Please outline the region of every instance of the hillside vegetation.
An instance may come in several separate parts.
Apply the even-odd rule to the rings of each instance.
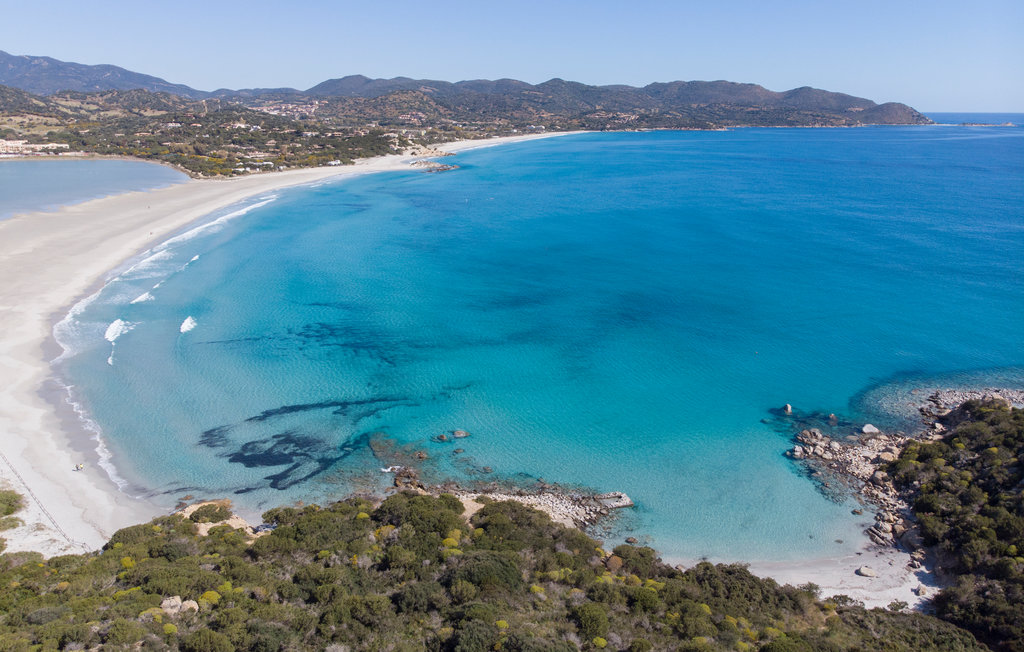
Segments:
[[[753,577],[743,566],[700,564],[682,573],[661,563],[650,548],[619,546],[610,555],[584,533],[552,523],[545,514],[512,502],[490,502],[467,522],[458,499],[401,493],[377,506],[353,498],[326,507],[280,508],[264,515],[277,528],[252,542],[240,531],[221,524],[199,537],[196,523],[226,516],[213,507],[191,520],[175,514],[117,532],[101,552],[44,559],[35,553],[4,554],[0,564],[0,650],[88,648],[205,651],[236,650],[561,651],[586,650],[749,650],[786,651],[837,650],[948,651],[984,650],[969,633],[927,615],[859,608],[848,599],[817,600],[814,587],[793,588]]]
[[[624,85],[595,86],[555,78],[536,85],[510,79],[451,82],[411,78],[371,79],[357,74],[325,81],[305,91],[290,88],[202,91],[110,65],[90,66],[43,57],[13,56],[0,53],[0,138],[26,138],[34,142],[67,144],[75,151],[155,159],[178,166],[196,176],[223,176],[286,167],[317,166],[436,142],[515,134],[578,130],[715,129],[745,126],[854,126],[870,124],[929,124],[930,120],[909,106],[896,103],[879,104],[864,98],[807,87],[776,93],[758,85],[719,81],[678,81],[635,87]]]
[[[89,93],[65,92],[43,97],[0,85],[0,138],[23,139],[39,143],[59,143],[68,145],[69,151],[149,159],[173,165],[195,176],[228,176],[287,168],[350,164],[354,159],[401,152],[411,145],[407,138],[376,128],[332,128],[316,122],[298,120],[215,99],[195,100],[143,90],[114,90]]]
[[[889,469],[896,482],[912,492],[913,506],[926,544],[937,547],[941,567],[956,578],[955,583],[941,592],[935,601],[936,612],[943,618],[965,628],[997,649],[1018,652],[1024,651],[1024,453],[1024,410],[1011,408],[1002,401],[968,401],[946,419],[957,426],[937,442],[911,444]]]

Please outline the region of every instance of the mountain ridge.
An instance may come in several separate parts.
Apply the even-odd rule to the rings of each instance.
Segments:
[[[761,112],[750,124],[778,126],[853,125],[877,120],[886,124],[928,124],[929,120],[911,107],[898,103],[878,104],[872,100],[806,86],[779,92],[754,84],[721,80],[656,82],[640,87],[619,84],[598,86],[556,78],[535,84],[513,79],[448,81],[405,77],[373,78],[358,74],[328,79],[305,90],[290,88],[265,88],[201,90],[109,64],[93,65],[66,62],[44,56],[12,55],[0,50],[0,84],[48,97],[64,91],[89,92],[139,89],[167,93],[194,100],[217,99],[247,104],[272,99],[283,101],[340,101],[361,98],[368,100],[418,92],[456,120],[473,119],[478,112],[490,117],[503,114],[515,122],[555,116],[576,119],[591,113],[643,114],[637,128],[708,128],[742,125],[743,112],[737,108],[754,108]],[[699,111],[704,106],[721,107],[716,111]],[[621,119],[627,123],[637,117],[625,116]],[[587,119],[580,125],[594,127]]]

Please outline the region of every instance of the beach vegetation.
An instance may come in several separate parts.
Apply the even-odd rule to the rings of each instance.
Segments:
[[[18,493],[12,490],[0,490],[0,516],[9,516],[24,508],[24,498]]]
[[[24,524],[21,519],[11,516],[25,507],[24,497],[12,490],[0,490],[0,531],[11,530]],[[7,545],[6,539],[0,537],[0,554],[6,549]]]

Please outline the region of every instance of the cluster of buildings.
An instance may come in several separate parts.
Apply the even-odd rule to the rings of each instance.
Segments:
[[[322,101],[313,100],[306,102],[268,102],[255,104],[249,107],[268,114],[287,117],[295,119],[307,118],[312,118],[316,112]]]
[[[67,150],[70,145],[62,143],[30,143],[25,140],[10,140],[0,139],[0,155],[16,155],[39,154],[56,150]]]

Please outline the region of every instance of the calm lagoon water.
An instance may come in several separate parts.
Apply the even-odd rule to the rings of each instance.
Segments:
[[[833,412],[845,419],[839,437],[870,419],[878,425],[906,426],[877,407],[880,398],[941,377],[942,382],[1024,384],[1024,130],[957,127],[881,127],[854,129],[746,129],[733,131],[583,134],[476,150],[457,155],[458,170],[440,174],[390,173],[280,192],[214,216],[214,224],[180,236],[137,261],[55,330],[67,352],[59,363],[76,399],[101,431],[125,490],[170,504],[180,495],[229,496],[248,514],[295,500],[330,500],[356,488],[385,486],[383,444],[425,451],[427,478],[545,480],[627,492],[637,503],[609,536],[641,535],[668,558],[776,560],[847,553],[862,544],[870,516],[853,516],[849,499],[825,496],[785,455],[792,432],[772,411],[788,401],[802,413]],[[455,428],[473,433],[455,444],[430,440]]]
[[[0,159],[0,220],[19,213],[54,210],[62,206],[100,197],[132,191],[148,190],[184,182],[188,179],[185,174],[162,165],[137,161],[109,160],[32,159]]]

